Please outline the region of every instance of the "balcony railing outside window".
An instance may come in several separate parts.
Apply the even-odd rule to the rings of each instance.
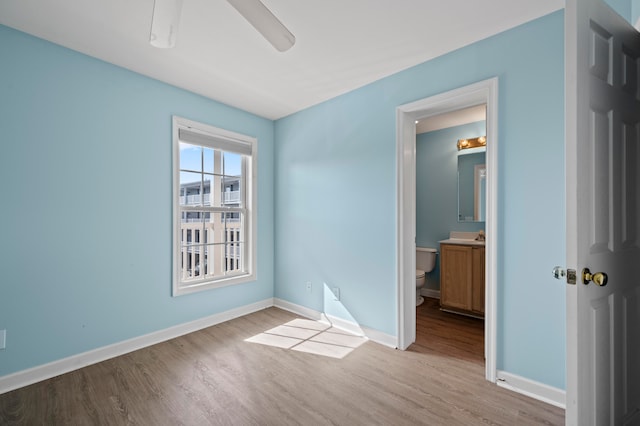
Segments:
[[[238,204],[240,201],[240,191],[228,191],[223,193],[224,194],[223,201],[226,204]]]
[[[184,195],[180,196],[180,204],[190,206],[201,205],[201,201],[205,205],[209,205],[211,199],[209,194],[204,194],[203,201],[200,194],[193,194],[191,195]],[[223,204],[239,204],[240,200],[240,191],[228,191],[223,193]]]

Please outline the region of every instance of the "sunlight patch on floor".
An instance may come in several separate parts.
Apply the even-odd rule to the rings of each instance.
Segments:
[[[304,319],[296,319],[273,328],[245,340],[247,342],[261,344],[329,357],[342,359],[369,339],[365,337],[355,335],[322,322]]]

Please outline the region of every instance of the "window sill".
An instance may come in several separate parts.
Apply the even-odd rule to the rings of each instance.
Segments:
[[[174,297],[203,291],[235,285],[257,280],[255,274],[242,274],[244,275],[239,275],[222,279],[204,281],[200,281],[192,283],[180,283],[174,282],[173,291],[173,295]]]

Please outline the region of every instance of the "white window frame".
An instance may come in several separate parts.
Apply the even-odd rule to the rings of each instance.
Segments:
[[[186,119],[178,116],[173,116],[172,130],[173,134],[173,161],[172,165],[173,173],[173,237],[172,241],[173,265],[172,295],[176,296],[248,282],[256,280],[257,258],[257,142],[256,138]],[[208,146],[215,149],[236,144],[245,148],[250,147],[250,155],[245,155],[244,179],[245,185],[245,223],[244,227],[245,239],[243,256],[246,272],[238,275],[210,278],[193,282],[183,281],[181,277],[181,219],[180,194],[180,129],[200,134],[207,140],[213,141],[212,146],[205,142],[202,146]]]

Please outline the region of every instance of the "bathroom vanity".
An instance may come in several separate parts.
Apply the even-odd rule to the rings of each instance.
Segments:
[[[485,248],[484,241],[479,241],[469,238],[451,238],[447,240],[440,241],[441,262],[440,267],[440,300],[441,310],[482,318],[484,317],[485,286]]]

